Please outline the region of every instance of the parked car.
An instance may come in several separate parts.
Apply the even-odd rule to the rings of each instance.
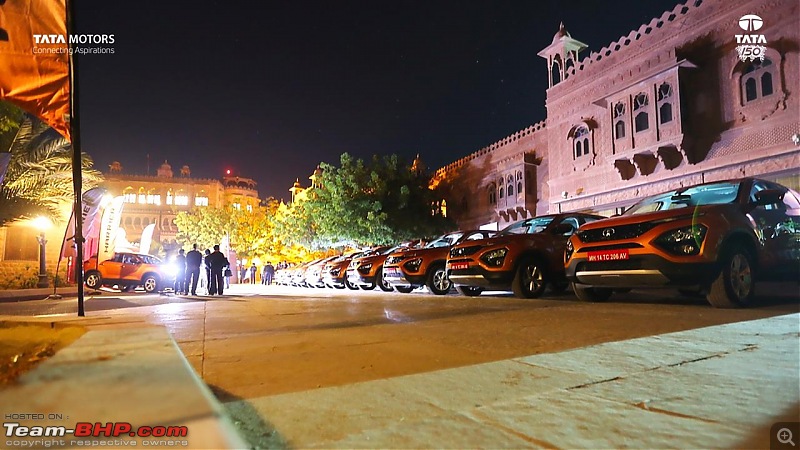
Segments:
[[[328,262],[339,257],[336,255],[328,257],[316,261],[306,266],[303,274],[304,284],[307,287],[324,288],[325,286],[323,279],[323,269]]]
[[[685,294],[702,293],[711,305],[718,307],[737,307],[750,305],[753,299],[757,280],[799,280],[800,276],[800,197],[798,193],[776,183],[758,179],[745,178],[689,186],[644,198],[620,216],[587,224],[569,240],[565,254],[566,271],[578,298],[587,301],[601,301],[609,298],[614,288],[675,287]]]
[[[383,266],[387,257],[392,253],[410,248],[407,243],[392,247],[382,247],[374,250],[360,257],[352,259],[347,269],[347,278],[350,284],[358,286],[365,290],[371,290],[378,286],[382,290],[386,292],[390,292],[394,289],[383,277]]]
[[[433,293],[437,295],[445,295],[453,286],[447,277],[445,266],[450,247],[463,241],[484,239],[493,235],[495,231],[483,230],[468,230],[455,232],[444,235],[430,242],[421,248],[404,251],[397,251],[389,255],[385,260],[382,275],[385,281],[392,285],[398,292],[407,293],[418,287],[425,285]]]
[[[501,290],[511,289],[518,298],[536,298],[541,296],[547,286],[558,292],[565,290],[568,286],[564,271],[563,256],[568,238],[583,224],[605,218],[601,216],[577,213],[548,215],[521,220],[510,225],[493,237],[483,240],[461,242],[450,249],[447,261],[447,276],[461,294],[469,296],[478,296],[486,287]]]
[[[342,289],[347,288],[353,290],[358,290],[358,285],[352,284],[347,277],[347,269],[353,259],[358,258],[368,252],[362,251],[342,255],[327,262],[322,270],[322,282],[328,287],[338,289]]]
[[[158,291],[173,282],[177,272],[176,268],[151,255],[123,252],[116,252],[112,258],[98,263],[97,256],[92,257],[84,263],[84,284],[91,289],[98,289],[102,286],[119,286],[120,290],[127,292],[140,286],[149,293]]]

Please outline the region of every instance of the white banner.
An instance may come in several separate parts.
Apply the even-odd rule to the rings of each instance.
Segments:
[[[146,227],[143,231],[140,241],[139,253],[150,254],[150,248],[155,227],[155,222]]]
[[[106,191],[102,188],[97,187],[88,190],[82,194],[82,235],[84,239],[97,238],[97,223],[96,216],[100,209],[103,197]],[[75,218],[73,213],[68,223],[62,248],[62,257],[75,257],[77,253],[75,249],[74,236],[75,238]],[[91,255],[84,251],[84,259],[88,259]]]
[[[106,207],[103,213],[101,221],[100,235],[97,261],[101,262],[112,258],[114,254],[115,250],[116,235],[119,227],[124,200],[124,196],[117,196]]]

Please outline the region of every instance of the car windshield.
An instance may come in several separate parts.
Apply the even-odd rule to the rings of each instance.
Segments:
[[[425,248],[449,247],[455,244],[464,233],[458,232],[445,235],[427,244]]]
[[[736,200],[741,183],[721,182],[680,189],[648,197],[635,204],[623,214],[627,216],[652,212],[704,205],[732,203]]]
[[[551,223],[554,218],[553,216],[545,216],[528,219],[513,223],[501,231],[498,235],[530,234],[534,234],[542,232]]]

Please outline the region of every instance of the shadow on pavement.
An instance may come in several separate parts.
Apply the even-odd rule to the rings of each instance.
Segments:
[[[288,447],[286,440],[279,434],[273,425],[267,422],[249,402],[242,398],[238,397],[219,387],[209,384],[208,387],[223,406],[231,419],[236,430],[243,439],[253,448],[283,449]]]

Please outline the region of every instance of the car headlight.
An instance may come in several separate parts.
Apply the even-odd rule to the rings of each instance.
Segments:
[[[665,233],[658,237],[654,242],[660,247],[673,254],[681,256],[698,255],[707,231],[707,227],[698,223],[694,225],[678,228]]]
[[[571,239],[567,241],[565,251],[565,263],[569,261],[571,257],[574,252],[574,248]]]
[[[372,265],[370,262],[369,264],[365,264],[361,265],[358,269],[358,271],[362,272],[366,272],[365,273],[370,271],[372,267]]]
[[[330,275],[331,275],[334,277],[338,277],[340,273],[341,269],[340,268],[336,268],[329,271]]]
[[[418,271],[420,267],[422,262],[422,258],[418,258],[411,260],[405,264],[405,268],[410,272],[416,272]]]
[[[499,267],[503,265],[505,257],[509,249],[503,248],[490,251],[482,255],[480,259],[488,265],[494,267]]]
[[[177,264],[166,264],[162,266],[162,270],[170,277],[175,277],[178,273],[178,268]]]

